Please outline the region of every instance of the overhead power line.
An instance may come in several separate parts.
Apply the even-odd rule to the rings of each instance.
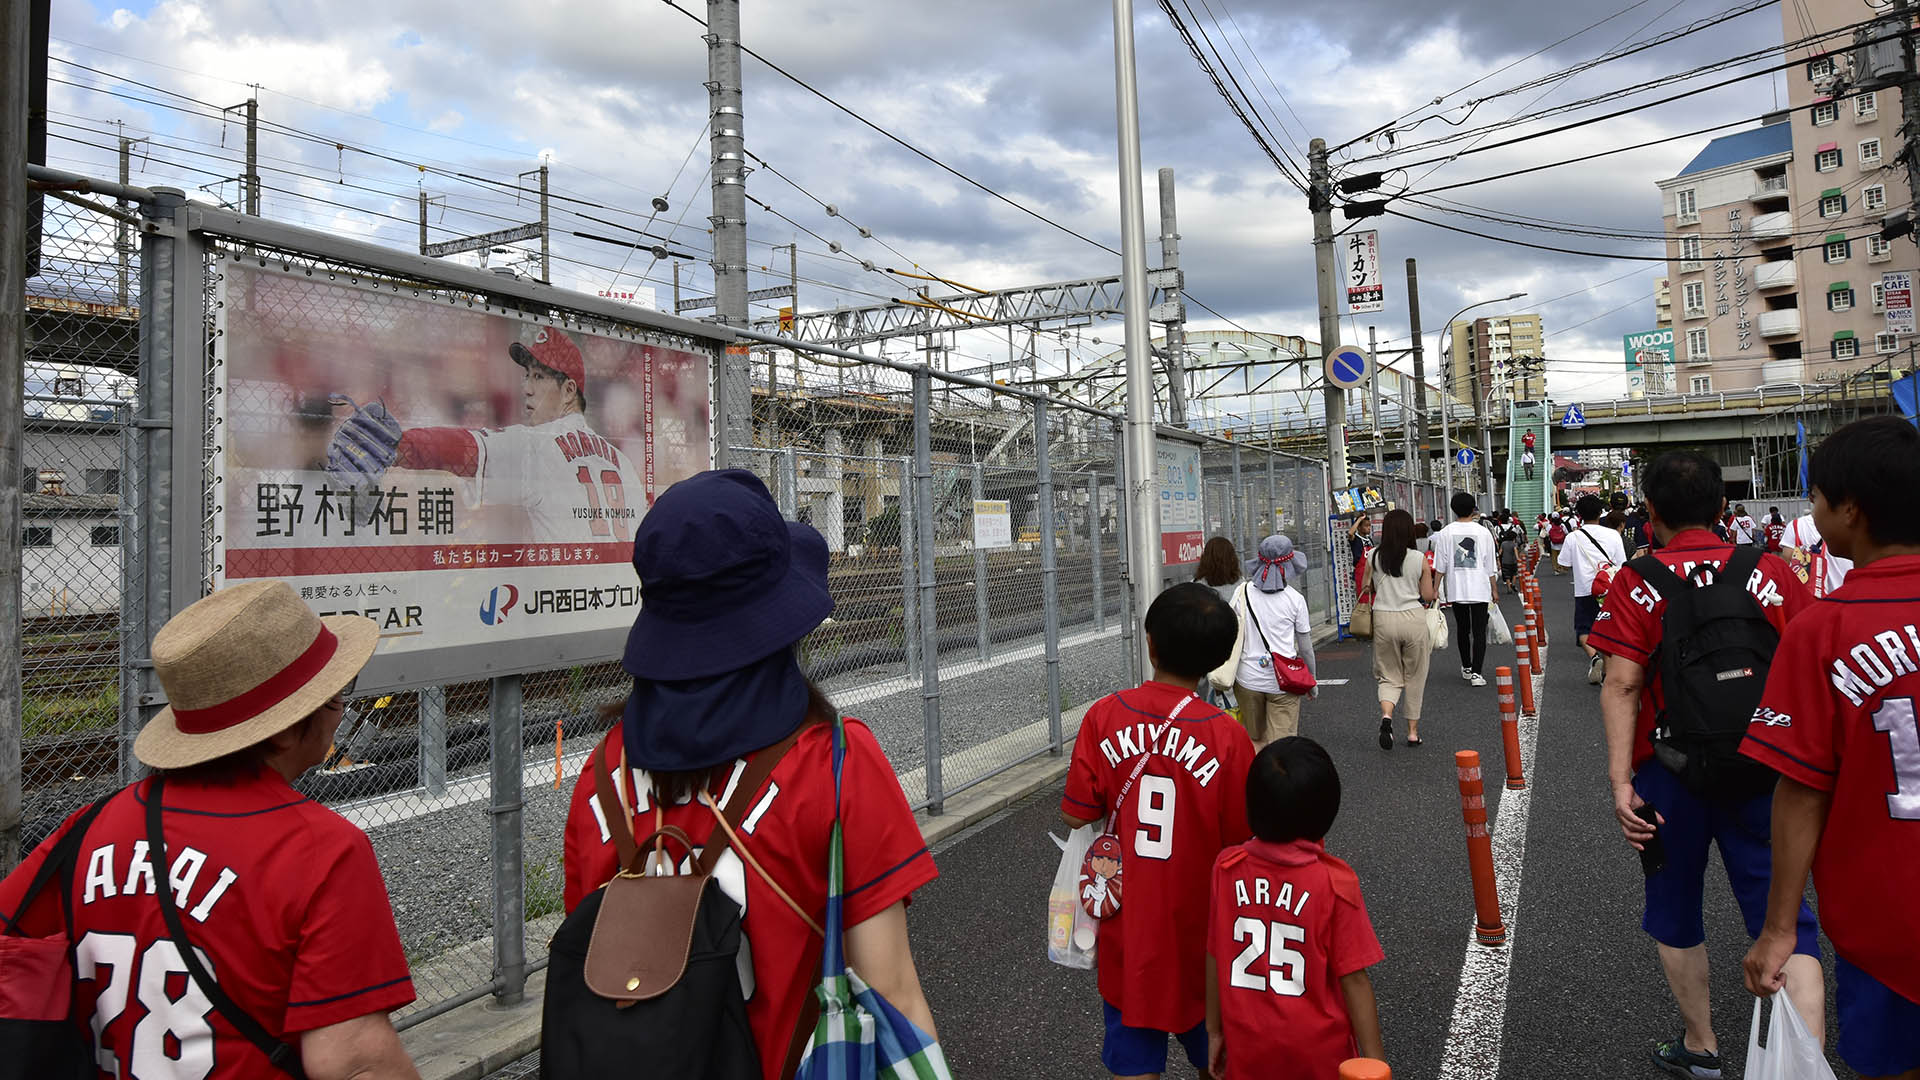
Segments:
[[[1300,175],[1285,161],[1253,119],[1249,117],[1198,44],[1193,33],[1169,0],[1159,0],[1160,7],[1224,102],[1278,171],[1303,194],[1307,194],[1307,186]],[[1229,70],[1227,78],[1234,78]]]

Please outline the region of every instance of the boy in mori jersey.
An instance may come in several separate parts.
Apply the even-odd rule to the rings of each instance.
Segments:
[[[1101,1063],[1118,1078],[1158,1077],[1166,1070],[1169,1034],[1178,1037],[1195,1069],[1206,1070],[1205,954],[1209,869],[1221,849],[1248,839],[1246,781],[1254,755],[1251,739],[1237,720],[1197,696],[1196,686],[1226,660],[1240,632],[1233,609],[1208,585],[1191,582],[1174,585],[1155,598],[1144,619],[1153,677],[1138,687],[1111,694],[1091,707],[1079,731],[1061,806],[1062,816],[1073,827],[1106,820],[1121,857],[1119,872],[1108,879],[1108,890],[1119,895],[1118,909],[1100,921],[1097,949],[1098,982],[1106,1024]]]
[[[1247,782],[1247,814],[1256,838],[1222,852],[1214,863],[1207,940],[1207,1025],[1210,1073],[1217,1080],[1285,1075],[1310,1080],[1335,1080],[1341,1063],[1356,1056],[1385,1060],[1376,1001],[1367,968],[1385,959],[1351,867],[1325,851],[1323,841],[1337,814],[1341,795],[1339,775],[1328,753],[1312,739],[1296,736],[1277,741],[1258,754]]]
[[[1920,697],[1920,510],[1912,496],[1920,487],[1920,432],[1902,419],[1883,417],[1855,422],[1830,435],[1815,452],[1809,468],[1815,522],[1833,556],[1852,560],[1853,568],[1837,591],[1788,624],[1741,752],[1780,773],[1773,804],[1771,886],[1763,931],[1745,959],[1746,984],[1757,995],[1776,990],[1793,943],[1793,918],[1810,868],[1818,895],[1820,924],[1835,946],[1840,1056],[1862,1076],[1920,1080],[1920,939],[1911,922],[1920,894],[1920,737],[1914,704]]]

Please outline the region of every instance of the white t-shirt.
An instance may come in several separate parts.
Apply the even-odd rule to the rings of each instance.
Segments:
[[[1556,560],[1559,565],[1573,570],[1574,597],[1586,597],[1591,595],[1594,580],[1603,562],[1611,562],[1617,570],[1627,559],[1623,539],[1619,533],[1610,528],[1598,525],[1587,525],[1570,532]]]
[[[1747,545],[1753,542],[1755,535],[1756,521],[1750,516],[1742,515],[1734,518],[1732,531],[1734,542],[1743,545]]]
[[[1852,561],[1826,551],[1811,514],[1806,514],[1789,523],[1782,538],[1782,546],[1804,552],[1820,564],[1821,575],[1818,579],[1810,578],[1808,583],[1820,598],[1830,595],[1841,586],[1853,566]]]
[[[1234,680],[1250,690],[1266,693],[1281,693],[1274,671],[1268,649],[1288,657],[1299,658],[1296,634],[1311,635],[1310,613],[1304,596],[1290,585],[1272,594],[1249,586],[1244,588],[1244,602],[1259,621],[1257,630],[1252,616],[1244,620],[1241,659]],[[1264,643],[1260,631],[1265,631]]]
[[[533,540],[578,543],[630,541],[646,505],[646,490],[630,462],[613,442],[593,432],[582,414],[572,413],[538,426],[516,425],[500,429],[476,429],[471,432],[479,449],[477,474],[472,484],[472,498],[475,503],[518,505],[529,515]]]
[[[1433,542],[1435,570],[1444,576],[1446,599],[1451,602],[1486,603],[1492,601],[1492,579],[1498,572],[1497,548],[1490,529],[1476,521],[1455,521],[1442,529]]]

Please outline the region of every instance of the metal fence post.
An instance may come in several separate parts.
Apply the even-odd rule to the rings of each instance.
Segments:
[[[1103,582],[1103,553],[1099,511],[1100,507],[1099,478],[1097,471],[1089,474],[1087,508],[1088,530],[1091,547],[1091,585],[1093,612],[1093,624],[1096,632],[1104,632],[1106,623],[1104,607]]]
[[[910,677],[920,670],[920,644],[918,634],[920,619],[916,549],[919,537],[914,522],[915,502],[912,457],[899,460],[901,483],[897,505],[898,547],[901,563],[903,599],[902,635],[905,672]],[[921,419],[917,413],[914,421],[917,441]]]
[[[1237,442],[1232,446],[1231,467],[1231,479],[1232,487],[1230,503],[1231,512],[1230,523],[1230,532],[1236,546],[1244,550],[1248,542],[1248,516],[1241,467],[1241,448]]]
[[[915,504],[913,519],[919,568],[922,697],[926,762],[925,772],[929,814],[942,814],[944,795],[941,777],[941,738],[936,589],[930,429],[931,403],[931,370],[923,365],[913,372],[913,460]]]
[[[1114,429],[1116,496],[1116,529],[1121,558],[1122,580],[1125,584],[1120,614],[1122,644],[1126,661],[1125,675],[1128,681],[1135,684],[1143,681],[1139,653],[1135,646],[1135,626],[1131,560],[1127,557],[1130,507],[1129,484],[1125,460],[1125,425],[1115,420]]]
[[[988,558],[986,550],[979,546],[976,526],[973,549],[975,608],[977,628],[977,658],[982,662],[990,661],[992,652],[990,617],[987,586],[988,574]],[[977,504],[985,498],[985,486],[984,465],[978,461],[972,464],[972,490],[977,512]]]
[[[1035,400],[1033,430],[1037,467],[1038,505],[1042,551],[1042,585],[1045,662],[1047,675],[1047,716],[1050,748],[1053,754],[1060,754],[1062,744],[1061,697],[1059,678],[1059,608],[1054,493],[1049,448],[1049,413],[1047,401]]]
[[[442,685],[422,686],[418,692],[418,731],[419,781],[426,793],[435,796],[444,795],[446,786],[446,688]]]
[[[527,974],[524,935],[523,809],[522,772],[522,718],[523,684],[521,675],[494,677],[490,689],[491,774],[491,848],[493,880],[493,932],[497,1002],[508,1006],[522,1001]]]
[[[796,519],[798,515],[799,495],[797,461],[797,452],[793,446],[787,446],[781,453],[779,460],[778,496],[783,516],[790,520]]]

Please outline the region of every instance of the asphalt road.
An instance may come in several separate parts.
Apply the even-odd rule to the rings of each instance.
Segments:
[[[1621,837],[1609,808],[1598,697],[1571,637],[1569,578],[1546,578],[1544,603],[1552,635],[1535,760],[1526,764],[1532,803],[1513,939],[1498,1075],[1510,1078],[1659,1076],[1648,1058],[1654,1043],[1681,1030],[1651,939],[1639,930],[1642,885],[1637,858]],[[1372,971],[1390,1063],[1402,1079],[1439,1074],[1474,915],[1452,752],[1474,748],[1497,777],[1502,752],[1494,687],[1471,688],[1458,677],[1457,653],[1436,654],[1422,725],[1423,747],[1379,751],[1375,742],[1378,718],[1367,646],[1349,641],[1322,649],[1321,677],[1350,679],[1305,705],[1301,731],[1327,745],[1343,773],[1343,809],[1327,844],[1356,868],[1387,959]],[[1101,1021],[1094,974],[1053,966],[1043,954],[1045,899],[1059,855],[1044,833],[1059,829],[1057,785],[950,841],[937,855],[942,877],[919,894],[910,910],[915,953],[956,1076],[1100,1078]],[[1740,985],[1738,964],[1749,943],[1717,862],[1707,878],[1707,922],[1716,1027],[1731,1077],[1740,1076],[1753,1000]],[[1512,647],[1491,646],[1487,669],[1514,663]],[[1487,787],[1495,815],[1502,792],[1496,781]],[[1511,597],[1504,606],[1511,622],[1519,608]]]

